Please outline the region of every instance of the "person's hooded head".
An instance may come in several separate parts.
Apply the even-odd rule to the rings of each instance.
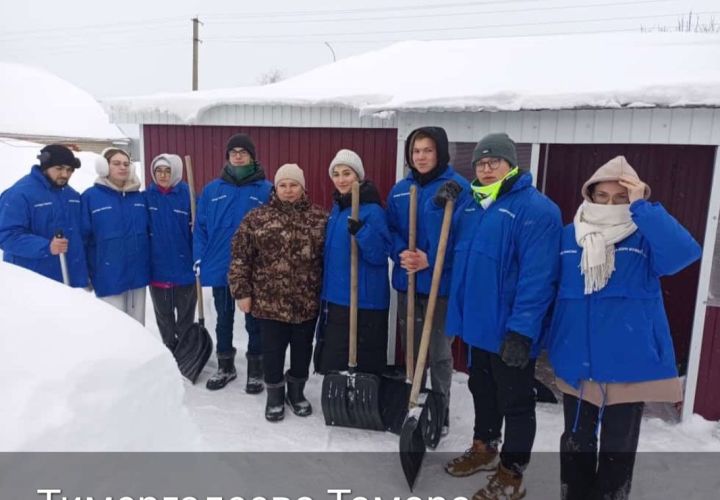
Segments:
[[[449,149],[449,144],[446,131],[442,127],[429,126],[419,128],[410,133],[405,143],[405,162],[411,170],[415,179],[422,184],[426,183],[442,174],[447,168],[450,162]]]
[[[183,164],[180,156],[174,154],[162,153],[154,158],[151,163],[151,175],[154,183],[161,188],[166,189],[170,189],[176,186],[182,180],[182,174]]]
[[[629,199],[628,192],[626,188],[620,185],[618,181],[623,177],[628,177],[640,182],[638,174],[628,162],[624,156],[617,156],[607,162],[596,170],[590,178],[582,185],[581,192],[584,200],[591,203],[602,204],[629,204]],[[650,187],[645,183],[644,199],[649,199],[651,192]]]

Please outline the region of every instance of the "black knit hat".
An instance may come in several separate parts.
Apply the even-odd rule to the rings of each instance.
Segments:
[[[514,141],[505,133],[495,133],[487,135],[480,140],[475,147],[472,156],[472,167],[475,168],[476,163],[481,159],[488,157],[505,159],[510,164],[511,168],[518,166],[516,149]]]
[[[247,134],[238,133],[229,138],[226,147],[226,159],[229,159],[229,153],[232,149],[237,148],[242,148],[246,150],[251,156],[253,160],[256,160],[255,146],[252,140]]]
[[[45,170],[51,167],[64,165],[76,169],[80,168],[81,164],[80,160],[74,156],[73,152],[65,146],[58,144],[52,144],[44,147],[40,152],[37,158],[40,162],[41,169]]]

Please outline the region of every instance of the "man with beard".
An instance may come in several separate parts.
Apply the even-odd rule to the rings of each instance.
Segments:
[[[59,254],[66,254],[66,258],[70,285],[74,287],[86,287],[88,283],[87,265],[80,230],[81,213],[80,194],[67,184],[75,169],[80,168],[81,163],[67,147],[59,144],[52,144],[43,148],[38,156],[39,164],[34,165],[29,173],[0,195],[0,248],[3,252],[3,260],[28,269],[59,282],[63,281]]]

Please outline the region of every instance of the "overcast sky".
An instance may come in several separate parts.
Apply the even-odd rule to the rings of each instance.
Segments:
[[[46,69],[100,97],[191,90],[192,30],[191,18],[197,15],[203,24],[200,28],[200,89],[223,88],[257,84],[264,74],[277,70],[287,77],[333,61],[333,51],[338,59],[385,46],[395,41],[517,36],[532,36],[545,33],[570,33],[631,31],[660,26],[672,27],[692,10],[703,23],[720,22],[720,0],[313,0],[267,0],[263,1],[221,0],[125,0],[121,2],[78,0],[0,0],[0,60],[25,63]],[[442,61],[432,60],[417,69],[417,78],[432,78],[433,72],[442,71]]]

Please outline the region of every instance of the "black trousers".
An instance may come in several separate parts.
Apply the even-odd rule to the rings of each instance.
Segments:
[[[598,438],[596,433],[600,409],[595,405],[566,394],[563,399],[564,413],[564,432],[561,438],[561,479],[563,498],[567,500],[610,499],[624,499],[629,497],[644,405],[642,402],[618,404],[607,406],[603,409],[600,425],[600,445],[598,454]]]
[[[331,303],[327,303],[320,317],[318,328],[318,344],[316,348],[315,368],[317,372],[325,374],[331,371],[342,371],[348,369],[349,337],[349,307]],[[358,309],[358,320],[357,371],[367,373],[381,374],[385,371],[387,364],[388,320],[388,310]]]
[[[194,315],[197,298],[195,285],[187,285],[170,288],[162,288],[150,286],[150,292],[156,319],[163,343],[173,352],[179,338],[194,324]]]
[[[296,324],[264,319],[258,319],[262,336],[262,343],[264,378],[266,384],[276,384],[282,382],[284,374],[285,355],[289,344],[290,348],[290,367],[289,374],[293,377],[300,379],[307,379],[309,374],[309,366],[312,355],[312,345],[316,323],[316,319],[309,320],[302,323]]]
[[[500,456],[502,464],[507,468],[519,474],[523,472],[529,462],[536,431],[535,400],[533,388],[534,381],[535,359],[531,360],[524,369],[508,367],[498,355],[472,346],[470,374],[468,385],[473,397],[475,414],[474,438],[491,445],[499,445],[501,438],[501,428],[505,423],[504,442]]]

